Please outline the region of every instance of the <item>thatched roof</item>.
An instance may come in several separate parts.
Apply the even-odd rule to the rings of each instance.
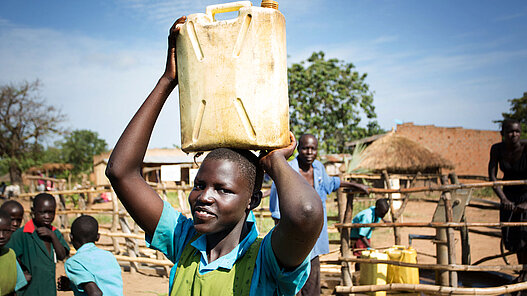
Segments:
[[[33,174],[39,172],[37,171],[43,172],[64,171],[73,169],[73,165],[68,163],[45,163],[39,166],[29,168],[26,172],[26,173]]]
[[[438,154],[419,144],[405,137],[397,136],[393,133],[381,138],[374,142],[364,150],[364,157],[358,168],[362,168],[377,172],[385,170],[391,173],[435,173],[441,168],[453,169],[454,167],[450,161],[443,158]]]

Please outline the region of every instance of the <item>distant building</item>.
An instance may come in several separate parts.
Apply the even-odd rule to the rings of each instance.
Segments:
[[[394,132],[398,136],[402,136],[428,148],[453,164],[457,175],[466,175],[487,176],[488,172],[488,165],[491,145],[501,141],[501,136],[499,131],[467,129],[460,127],[439,127],[432,125],[415,125],[410,122],[408,123],[399,124]],[[346,143],[346,146],[351,148],[359,144],[363,144],[368,145],[390,133],[370,137]]]
[[[145,181],[157,183],[162,181],[173,182],[177,184],[192,184],[194,175],[204,158],[204,155],[194,159],[194,154],[187,154],[178,148],[164,149],[159,149],[148,149],[144,158],[142,171]],[[94,173],[92,181],[98,186],[111,184],[105,175],[105,171],[111,152],[111,151],[94,156],[93,161],[93,171]]]
[[[501,136],[499,131],[467,129],[459,127],[437,127],[433,125],[415,125],[412,123],[406,123],[398,125],[395,134],[412,140],[426,147],[439,154],[446,159],[450,160],[454,164],[456,175],[469,175],[488,176],[488,165],[491,145],[501,141]]]

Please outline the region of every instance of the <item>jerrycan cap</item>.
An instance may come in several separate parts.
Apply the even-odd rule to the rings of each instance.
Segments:
[[[272,8],[278,10],[278,2],[273,0],[262,0],[261,5],[261,7],[268,8]]]

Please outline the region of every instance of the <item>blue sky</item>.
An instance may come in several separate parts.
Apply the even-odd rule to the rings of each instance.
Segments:
[[[490,130],[497,130],[498,126],[492,122],[509,109],[508,99],[521,97],[527,90],[527,1],[472,0],[468,1],[358,0],[281,0],[280,9],[286,18],[289,64],[307,59],[313,51],[324,51],[326,56],[352,62],[360,73],[368,73],[367,82],[375,92],[374,103],[381,128],[390,129],[399,121]],[[59,107],[69,117],[64,126],[70,129],[89,129],[97,132],[112,147],[138,107],[156,83],[164,68],[167,30],[179,15],[204,12],[207,5],[221,3],[222,1],[191,0],[175,1],[121,0],[109,1],[49,1],[3,0],[0,4],[0,85],[40,79],[43,84],[41,91],[48,103]],[[162,112],[149,147],[170,147],[180,144],[178,98],[176,90]]]

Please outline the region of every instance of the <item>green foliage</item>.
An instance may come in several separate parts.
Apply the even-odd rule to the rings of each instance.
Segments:
[[[344,161],[346,168],[346,172],[347,174],[354,173],[367,173],[371,172],[368,169],[362,168],[357,169],[358,166],[362,161],[365,155],[363,153],[367,146],[363,144],[359,144],[357,145],[356,145],[351,155],[351,158],[344,157]]]
[[[375,119],[376,115],[373,103],[373,93],[365,82],[367,74],[359,74],[352,63],[346,63],[337,59],[325,59],[323,52],[315,52],[305,61],[291,65],[288,70],[291,128],[294,134],[298,136],[305,133],[311,133],[319,139],[319,149],[326,153],[340,153],[345,150],[345,142],[383,132]],[[365,125],[361,123],[361,117],[365,117],[367,121]]]
[[[91,171],[93,163],[93,156],[101,153],[107,151],[107,144],[105,140],[98,137],[98,133],[90,130],[75,130],[65,136],[64,142],[60,143],[62,157],[65,162],[74,165],[73,172],[76,175],[82,173],[88,173]]]
[[[522,131],[521,139],[527,139],[527,92],[524,92],[523,97],[519,98],[510,99],[508,100],[511,105],[509,113],[502,113],[503,119],[514,119],[519,121],[521,125]],[[504,120],[498,120],[493,122],[501,123]]]
[[[7,167],[9,172],[12,183],[20,183],[22,171],[37,163],[36,156],[42,152],[42,147],[41,143],[51,136],[63,132],[59,126],[65,119],[65,116],[57,109],[53,106],[47,105],[44,98],[39,94],[40,84],[38,80],[33,82],[25,82],[17,84],[9,84],[0,86],[0,160],[2,169]]]

